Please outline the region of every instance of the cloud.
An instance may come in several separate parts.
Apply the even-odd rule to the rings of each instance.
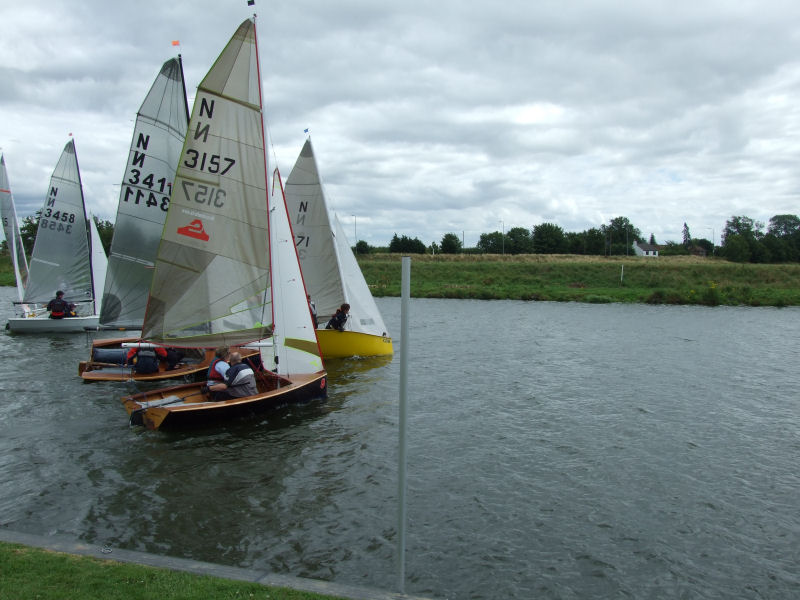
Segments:
[[[384,246],[394,233],[438,242],[446,232],[463,232],[468,246],[483,232],[553,221],[571,232],[596,227],[616,216],[626,216],[645,234],[654,233],[658,240],[679,239],[684,221],[697,236],[720,231],[729,217],[740,213],[765,222],[774,214],[797,213],[800,64],[796,31],[800,5],[788,2],[589,2],[462,1],[383,3],[355,1],[257,4],[265,103],[274,153],[286,177],[310,127],[331,206],[346,220],[356,218],[360,238]],[[0,7],[6,33],[0,41],[4,65],[0,70],[0,138],[20,214],[30,214],[42,204],[47,180],[69,132],[75,133],[89,206],[112,220],[135,112],[164,60],[175,53],[170,40],[180,39],[189,96],[240,22],[253,12],[244,2],[193,1],[120,3],[35,1]]]

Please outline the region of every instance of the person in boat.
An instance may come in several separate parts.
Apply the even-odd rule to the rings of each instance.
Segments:
[[[76,316],[75,309],[75,304],[68,302],[63,298],[64,292],[59,289],[56,293],[56,297],[50,300],[45,308],[50,312],[49,318],[54,319],[62,319],[66,317],[72,317]]]
[[[242,361],[241,353],[237,352],[231,352],[229,356],[230,366],[226,373],[224,382],[209,386],[209,390],[213,393],[213,400],[224,400],[249,396],[257,394],[258,392],[254,371],[250,365]]]
[[[227,346],[216,348],[215,353],[215,357],[210,364],[207,375],[207,384],[209,388],[213,385],[224,383],[226,374],[229,368],[230,351]]]
[[[350,305],[347,303],[343,303],[326,325],[326,329],[335,329],[340,331],[344,331],[345,324],[349,315]]]
[[[172,348],[166,348],[158,346],[151,348],[141,348],[137,346],[129,349],[125,359],[124,365],[133,365],[137,373],[154,373],[158,371],[159,360],[164,360],[167,364],[166,370],[174,370],[185,355]]]
[[[315,303],[307,293],[307,299],[313,323],[315,328],[318,326],[318,320]]]

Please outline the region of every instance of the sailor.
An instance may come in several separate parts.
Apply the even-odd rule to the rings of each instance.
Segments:
[[[63,299],[64,291],[58,290],[55,298],[50,300],[45,308],[50,312],[49,318],[54,319],[61,319],[66,317],[75,316],[75,305]]]
[[[340,331],[344,331],[344,327],[347,320],[350,307],[349,303],[343,303],[326,325],[326,329],[335,329]]]
[[[230,366],[228,362],[230,353],[229,348],[226,346],[215,349],[215,357],[212,361],[209,366],[207,377],[208,382],[207,385],[209,386],[220,383],[224,383],[226,374]]]
[[[257,386],[253,369],[247,364],[242,362],[242,358],[240,352],[232,352],[230,355],[230,367],[226,374],[224,383],[220,383],[209,386],[210,391],[215,393],[214,400],[223,400],[254,395],[258,393]]]

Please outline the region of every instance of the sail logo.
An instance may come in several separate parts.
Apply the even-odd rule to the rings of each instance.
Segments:
[[[183,235],[192,238],[207,242],[210,238],[208,234],[205,232],[202,221],[199,219],[195,219],[190,224],[183,227],[179,227],[176,232],[180,235]]]

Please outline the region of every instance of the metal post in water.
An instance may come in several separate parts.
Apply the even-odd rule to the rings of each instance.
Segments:
[[[410,278],[411,258],[405,255],[402,259],[401,284],[401,331],[399,421],[399,456],[398,479],[398,544],[397,548],[398,560],[398,587],[400,592],[404,594],[405,567],[406,501],[406,471],[407,461],[406,457],[407,441],[407,388],[409,349],[409,316]]]

